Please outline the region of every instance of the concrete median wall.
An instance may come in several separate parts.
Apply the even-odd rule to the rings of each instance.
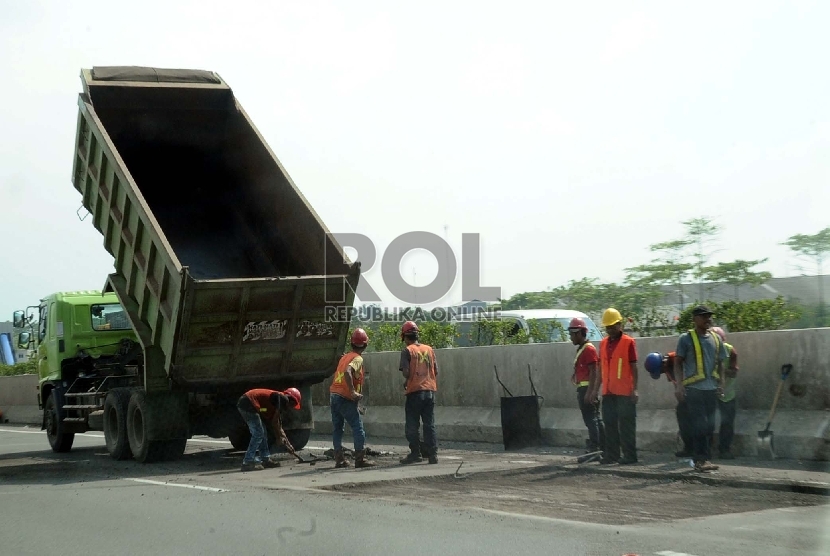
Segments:
[[[575,389],[570,383],[575,347],[566,343],[447,349],[438,350],[439,388],[436,413],[439,439],[501,443],[502,439],[500,408],[503,392],[495,377],[495,366],[504,385],[517,397],[531,394],[528,366],[538,395],[542,397],[540,417],[544,439],[552,445],[582,447],[587,434],[576,404]],[[786,383],[771,430],[775,433],[776,452],[782,457],[827,460],[830,456],[830,328],[817,329],[738,333],[730,334],[728,339],[739,353],[739,366],[735,452],[744,455],[754,454],[758,431],[764,428],[780,377],[781,365],[793,364],[793,371]],[[369,437],[403,437],[404,405],[403,380],[398,370],[399,352],[367,353],[366,363],[369,374],[366,389],[369,410],[364,419]],[[638,445],[640,449],[664,451],[674,450],[676,439],[675,401],[671,384],[664,377],[654,381],[641,368],[639,385],[640,401],[638,408]],[[37,407],[37,375],[25,375],[13,377],[0,377],[0,408],[8,422],[41,425],[41,413]],[[316,433],[331,433],[327,380],[312,389]],[[677,337],[637,339],[639,359],[652,351],[664,353],[675,349]],[[803,385],[807,394],[797,398],[788,391],[791,384]]]
[[[449,440],[498,442],[502,441],[500,407],[503,390],[496,380],[494,366],[505,386],[516,396],[531,395],[528,369],[538,394],[543,398],[540,418],[544,438],[553,445],[582,447],[587,434],[577,407],[575,389],[570,382],[575,347],[567,343],[447,349],[437,350],[439,366],[439,389],[436,413],[439,437]],[[781,365],[793,364],[793,371],[787,380],[771,430],[775,432],[776,453],[784,457],[808,459],[830,459],[830,340],[830,328],[816,329],[736,333],[729,335],[728,340],[739,354],[739,366],[735,452],[744,456],[755,453],[757,432],[764,428],[780,377]],[[369,377],[366,386],[369,410],[365,418],[367,434],[378,436],[403,436],[403,379],[398,370],[399,352],[365,354]],[[652,450],[674,450],[676,442],[675,400],[672,385],[663,377],[654,381],[641,367],[639,379],[638,448]],[[331,431],[327,381],[312,388],[317,432]],[[637,339],[639,360],[652,351],[663,353],[676,349],[677,337]],[[795,397],[788,391],[791,384],[804,385],[807,393],[802,397]]]
[[[39,409],[37,400],[38,388],[38,376],[32,374],[6,377],[0,377],[0,409],[3,413],[2,422],[18,424],[33,424],[40,425],[42,413]]]

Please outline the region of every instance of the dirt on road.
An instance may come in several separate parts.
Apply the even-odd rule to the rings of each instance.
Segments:
[[[475,508],[595,523],[619,525],[658,522],[720,514],[754,511],[781,507],[812,506],[829,503],[828,497],[819,495],[716,486],[673,480],[639,479],[589,473],[545,466],[521,470],[472,474],[460,477],[445,476],[362,484],[346,484],[331,486],[329,490],[365,497],[439,505],[444,507]]]

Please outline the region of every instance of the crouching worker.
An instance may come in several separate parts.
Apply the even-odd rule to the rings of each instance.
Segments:
[[[301,393],[295,388],[288,388],[283,392],[267,389],[252,389],[241,396],[237,404],[237,408],[247,424],[251,434],[251,439],[242,464],[242,472],[255,471],[279,466],[279,462],[272,459],[268,448],[268,436],[265,423],[270,423],[277,439],[291,454],[295,452],[281,425],[280,409],[284,407],[295,409],[301,409]]]
[[[335,468],[346,468],[350,465],[345,457],[342,445],[345,423],[348,422],[353,434],[356,468],[374,467],[375,463],[365,458],[365,433],[358,405],[363,396],[361,392],[365,377],[365,370],[362,355],[368,345],[368,335],[362,328],[356,328],[353,333],[350,340],[352,351],[342,356],[335,371],[334,378],[330,388],[330,405],[333,429],[333,442],[335,453]]]

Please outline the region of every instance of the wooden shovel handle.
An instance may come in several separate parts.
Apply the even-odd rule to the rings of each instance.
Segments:
[[[768,419],[767,429],[769,428],[777,406],[784,383],[782,379],[779,383],[774,400]]]

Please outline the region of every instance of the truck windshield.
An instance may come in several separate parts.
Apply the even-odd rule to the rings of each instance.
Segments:
[[[131,326],[121,305],[116,303],[114,304],[96,304],[91,306],[91,315],[92,327],[94,331],[117,330],[130,330]]]

